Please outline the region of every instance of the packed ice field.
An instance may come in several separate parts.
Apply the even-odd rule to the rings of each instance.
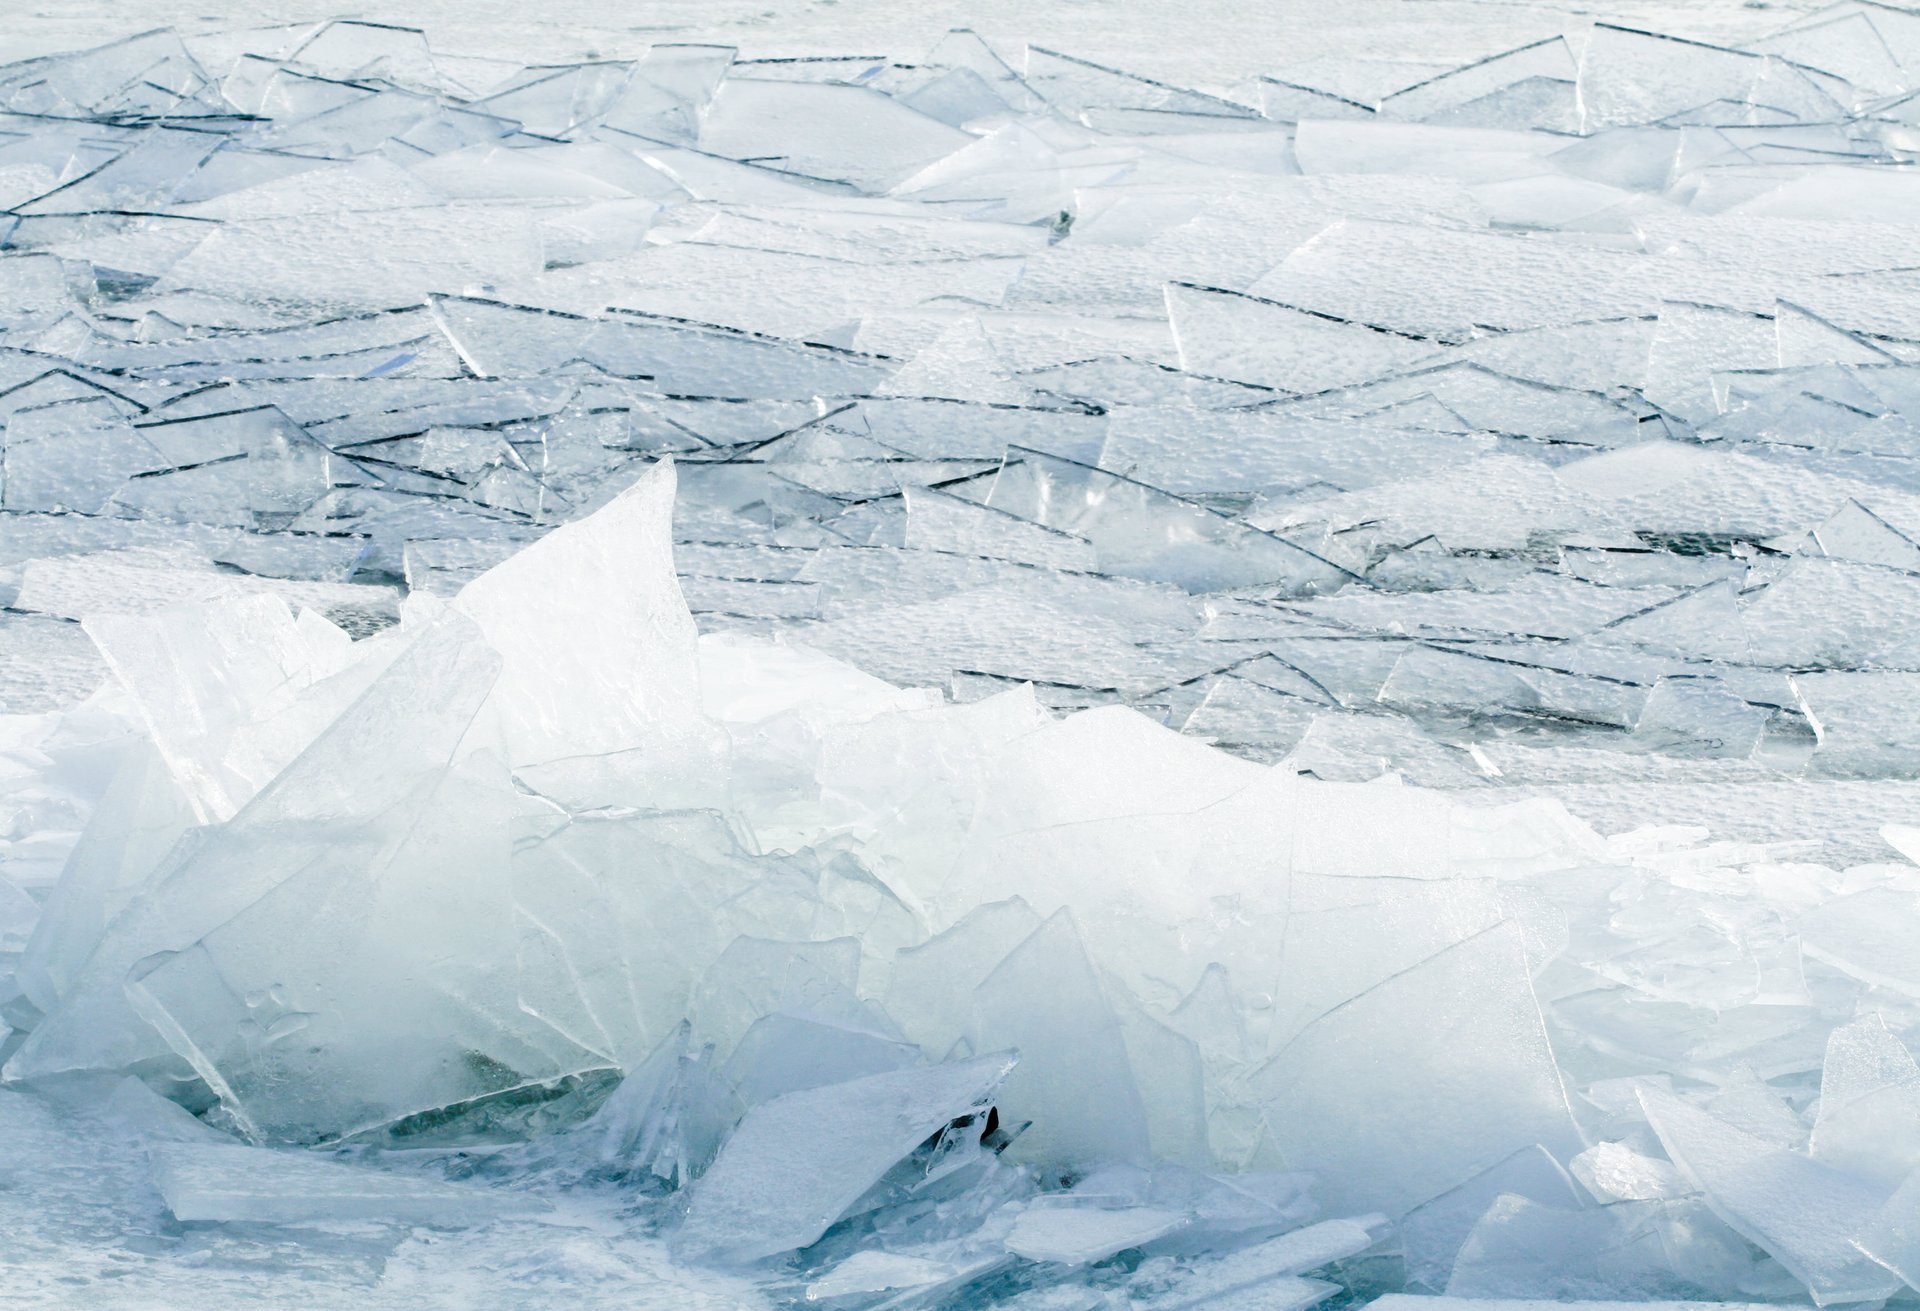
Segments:
[[[942,1311],[1483,1311],[1520,1301],[1879,1306],[1920,1291],[1920,555],[1920,11],[1846,3],[1751,20],[1726,46],[1588,19],[1468,63],[1316,56],[1204,89],[957,29],[910,49],[785,56],[687,40],[587,62],[514,64],[375,21],[143,35],[0,66],[0,1302],[16,1307],[634,1307]]]

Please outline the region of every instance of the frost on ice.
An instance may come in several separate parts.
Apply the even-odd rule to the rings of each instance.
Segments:
[[[519,67],[432,51],[418,32],[356,21],[188,38],[163,31],[0,68],[0,1237],[9,1298],[294,1305],[554,1304],[1031,1308],[1508,1307],[1560,1303],[1876,1304],[1920,1291],[1920,787],[1920,223],[1920,17],[1849,2],[1723,48],[1600,22],[1457,67],[1318,60],[1204,92],[956,31],[916,58],[749,58],[717,45],[658,45],[631,59]]]

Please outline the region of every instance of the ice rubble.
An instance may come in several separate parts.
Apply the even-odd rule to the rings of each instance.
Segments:
[[[1920,1288],[1920,973],[1913,692],[1920,677],[1915,193],[1920,17],[1849,2],[1724,49],[1603,22],[1453,69],[1322,61],[1203,93],[1033,47],[1016,66],[964,31],[919,58],[745,58],[720,46],[660,45],[633,59],[514,69],[439,55],[416,32],[360,22],[187,38],[165,32],[0,68],[0,1047],[6,1168],[46,1197],[0,1224],[47,1302],[65,1253],[104,1245],[157,1297],[273,1277],[418,1306],[457,1268],[534,1298],[591,1283],[685,1305],[1295,1307],[1384,1296],[1387,1311],[1575,1300],[1874,1303]]]

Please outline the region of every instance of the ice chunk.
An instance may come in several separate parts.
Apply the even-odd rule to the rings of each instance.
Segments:
[[[307,745],[311,739],[386,663],[378,657],[367,661],[364,669],[323,690],[315,686],[343,672],[367,651],[355,651],[345,633],[320,618],[301,625],[280,597],[258,593],[145,617],[93,616],[85,624],[111,669],[138,699],[155,741],[202,822],[228,820]]]
[[[930,1052],[944,1053],[963,1037],[972,1021],[973,993],[1008,955],[1040,927],[1041,919],[1024,900],[1016,897],[977,906],[949,929],[897,954],[892,966],[885,1002],[887,1012],[914,1041]]]
[[[515,916],[508,871],[507,828],[514,796],[497,764],[478,758],[416,788],[390,821],[405,828],[371,852],[342,840],[335,859],[313,861],[186,949],[152,955],[137,964],[126,985],[130,1003],[221,1097],[230,1119],[251,1137],[294,1142],[332,1141],[393,1124],[404,1135],[409,1117],[546,1086],[613,1064],[612,1053],[586,1046],[521,1005],[513,947]]]
[[[129,752],[119,766],[42,908],[36,907],[37,921],[16,966],[17,983],[26,997],[43,1012],[51,1012],[72,987],[107,928],[197,818],[170,771],[152,747],[144,745]]]
[[[771,162],[796,173],[848,182],[870,191],[884,191],[974,140],[964,133],[867,88],[853,85],[815,85],[730,78],[719,86],[700,124],[700,148],[719,154]]]
[[[954,1120],[984,1112],[1017,1058],[1004,1054],[920,1069],[889,1072],[774,1098],[749,1112],[695,1188],[685,1222],[675,1236],[676,1250],[688,1258],[712,1263],[745,1264],[811,1245],[886,1171]]]
[[[905,541],[906,547],[978,555],[1055,568],[1092,572],[1096,563],[1096,548],[1084,538],[1015,517],[1008,513],[927,488],[910,488],[903,494],[908,511]]]

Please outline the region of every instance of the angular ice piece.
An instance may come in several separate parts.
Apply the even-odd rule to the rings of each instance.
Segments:
[[[674,466],[662,460],[595,515],[561,527],[462,588],[453,608],[473,618],[504,664],[495,699],[512,764],[528,764],[628,750],[696,734],[702,721],[698,698],[697,633],[679,589],[671,554]]]
[[[551,1209],[551,1204],[523,1192],[451,1183],[415,1173],[358,1165],[298,1151],[280,1151],[236,1145],[197,1143],[157,1145],[153,1150],[153,1182],[178,1221],[292,1224],[363,1221],[455,1227],[490,1223],[501,1216],[537,1214]]]
[[[1808,1150],[1815,1159],[1844,1171],[1894,1187],[1920,1167],[1920,1067],[1906,1047],[1888,1028],[1884,1018],[1875,1012],[1836,1029],[1829,1035],[1817,1114]]]
[[[1624,639],[1651,652],[1699,660],[1704,659],[1746,663],[1752,660],[1752,650],[1739,604],[1739,585],[1731,578],[1710,583],[1603,625],[1595,633],[1596,640]]]
[[[784,1011],[848,1017],[858,1005],[854,998],[860,962],[860,947],[857,939],[846,937],[823,941],[784,941],[743,935],[731,941],[698,983],[689,1010],[699,1036],[728,1052],[760,1018]]]
[[[1653,269],[1639,257],[1595,247],[1544,241],[1490,231],[1350,218],[1332,224],[1245,290],[1251,295],[1404,334],[1459,342],[1486,328],[1510,330],[1555,327],[1575,322],[1642,315],[1659,297]]]
[[[973,992],[1015,948],[1041,926],[1041,920],[1024,900],[1015,897],[974,907],[953,926],[922,943],[899,952],[894,960],[885,997],[885,1010],[909,1037],[933,1054],[945,1054],[964,1036],[971,1021]]]
[[[1874,1300],[1896,1292],[1901,1282],[1863,1254],[1855,1244],[1885,1203],[1890,1191],[1743,1132],[1671,1096],[1643,1086],[1639,1092],[1642,1108],[1670,1157],[1725,1222],[1771,1255],[1808,1288],[1817,1305]]]
[[[1686,1187],[1670,1162],[1643,1155],[1626,1142],[1603,1141],[1578,1154],[1569,1164],[1570,1171],[1599,1202],[1655,1200],[1679,1196]]]
[[[962,1268],[951,1261],[922,1255],[863,1248],[805,1286],[807,1301],[838,1305],[840,1300],[890,1293],[898,1295],[882,1305],[912,1305],[911,1300],[936,1292],[931,1286],[942,1285],[962,1274]]]
[[[1166,305],[1183,368],[1193,373],[1309,394],[1367,381],[1402,370],[1435,354],[1440,346],[1424,338],[1231,291],[1176,282],[1166,286]]]
[[[1824,318],[1789,302],[1776,300],[1773,314],[1776,343],[1776,361],[1780,367],[1837,363],[1872,364],[1892,363],[1895,357],[1863,337],[1835,326]]]
[[[683,1020],[646,1059],[630,1070],[595,1114],[575,1131],[590,1141],[599,1163],[627,1177],[653,1176],[671,1186],[684,1187],[708,1168],[743,1109],[715,1065],[712,1045],[693,1050],[690,1040],[691,1026]]]
[[[1874,1261],[1895,1273],[1911,1287],[1920,1287],[1920,1221],[1920,1171],[1915,1171],[1895,1190],[1875,1219],[1853,1238],[1854,1245]]]
[[[1521,931],[1511,920],[1488,929],[1394,976],[1310,1024],[1255,1076],[1254,1088],[1265,1107],[1267,1129],[1285,1164],[1322,1173],[1322,1196],[1335,1210],[1369,1204],[1402,1215],[1516,1151],[1538,1143],[1557,1156],[1575,1151],[1579,1140],[1528,977]]]
[[[1268,586],[1292,596],[1332,593],[1358,578],[1352,571],[1296,543],[1139,482],[1055,456],[1015,448],[1016,459],[999,470],[986,504],[1091,542],[1101,571],[1126,577],[1171,583],[1195,593],[1249,586]]]
[[[992,346],[978,321],[960,320],[916,353],[912,360],[878,388],[883,396],[938,397],[1001,404],[1023,405],[1033,400],[1033,393],[1011,376],[1011,371]]]
[[[743,1036],[728,1059],[725,1072],[743,1104],[749,1108],[785,1094],[908,1067],[921,1062],[921,1048],[875,1029],[796,1014],[779,1013],[762,1016]]]
[[[1668,754],[1725,758],[1743,758],[1751,755],[1759,744],[1772,717],[1771,712],[1708,682],[1693,679],[1661,678],[1647,698],[1634,725],[1633,735],[1653,749]]]
[[[1699,425],[1721,413],[1709,375],[1722,370],[1769,367],[1776,359],[1775,323],[1769,316],[1729,309],[1670,301],[1662,304],[1652,346],[1645,396],[1669,412]]]
[[[302,750],[318,730],[385,664],[376,657],[358,679],[349,676],[324,693],[316,685],[347,670],[357,654],[345,633],[323,620],[302,626],[280,597],[258,593],[142,617],[99,615],[85,621],[86,629],[123,685],[139,700],[144,721],[202,823],[228,820]],[[320,714],[302,715],[299,702],[312,699]]]
[[[498,205],[445,203],[428,207],[338,212],[317,224],[310,215],[240,221],[222,225],[167,271],[155,287],[156,293],[191,292],[298,303],[315,308],[383,309],[417,304],[421,296],[538,273],[544,263],[539,230],[531,214]]]
[[[883,192],[930,164],[973,142],[969,135],[866,87],[749,80],[735,77],[720,83],[700,123],[699,145],[703,151],[777,166],[792,172],[851,183],[871,192]]]
[[[1183,1212],[1145,1207],[1106,1209],[1083,1205],[1047,1205],[1036,1201],[1018,1214],[1006,1239],[1007,1249],[1028,1260],[1074,1266],[1087,1264],[1168,1235],[1188,1223],[1190,1217]]]
[[[813,1244],[884,1172],[954,1120],[985,1111],[1018,1058],[1006,1053],[946,1065],[884,1073],[853,1081],[792,1093],[750,1110],[694,1191],[685,1222],[674,1237],[675,1251],[686,1259],[715,1264],[746,1264]]]
[[[1254,110],[1227,100],[1159,82],[1037,46],[1027,46],[1025,81],[1033,90],[1068,114],[1081,114],[1098,109],[1138,109],[1242,119],[1256,118]]]
[[[1285,938],[1274,973],[1275,1003],[1270,1019],[1272,1043],[1286,1043],[1314,1021],[1405,970],[1499,923],[1507,914],[1493,890],[1482,882],[1451,879],[1416,881],[1398,877],[1316,877],[1296,869]],[[1419,823],[1408,830],[1432,835],[1428,826]],[[1332,827],[1345,830],[1349,824],[1334,820]],[[1379,867],[1393,868],[1391,857]],[[1332,817],[1322,815],[1314,827]]]
[[[605,128],[649,139],[690,146],[698,138],[701,117],[734,57],[735,49],[726,46],[664,43],[652,46],[633,67],[627,83],[600,117]]]
[[[15,969],[18,987],[41,1012],[51,1012],[72,987],[108,926],[198,817],[157,751],[144,743],[128,753],[98,803],[42,909]]]
[[[373,79],[437,90],[445,85],[445,77],[436,65],[423,32],[415,28],[342,18],[324,23],[293,48],[286,56],[287,61],[330,78],[344,80]]]
[[[974,1017],[969,1033],[974,1050],[1010,1047],[1022,1052],[1021,1064],[1008,1078],[1001,1098],[1003,1119],[1033,1122],[1011,1149],[1019,1158],[1053,1170],[1111,1160],[1144,1162],[1152,1155],[1146,1110],[1132,1073],[1125,1038],[1068,910],[1060,909],[1020,945],[974,990]]]
[[[1536,1145],[1519,1151],[1453,1189],[1414,1209],[1402,1220],[1401,1233],[1408,1285],[1446,1292],[1462,1247],[1493,1203],[1502,1196],[1511,1196],[1562,1211],[1580,1210],[1582,1202],[1567,1173],[1547,1151]]]
[[[1887,988],[1910,997],[1920,997],[1920,962],[1915,961],[1912,945],[1920,931],[1920,894],[1883,886],[1831,899],[1806,912],[1793,924],[1809,956],[1871,986]]]
[[[4,446],[0,448],[0,508],[12,511],[61,511],[92,514],[100,512],[131,475],[165,467],[170,463],[107,401],[97,398],[39,406],[12,414],[3,432]]]
[[[1202,1059],[1196,1043],[1143,1006],[1117,977],[1107,985],[1146,1116],[1149,1143],[1155,1159],[1204,1169],[1213,1162],[1209,1147],[1207,1106]]]
[[[1003,559],[1050,568],[1092,573],[1098,564],[1096,548],[1086,539],[1017,517],[1011,514],[929,488],[909,487],[902,496],[908,510],[905,544],[909,549],[933,550]]]
[[[1809,534],[1801,551],[1833,558],[1887,566],[1920,574],[1920,545],[1855,500],[1850,500]]]
[[[1601,22],[1595,25],[1582,59],[1579,80],[1583,132],[1615,126],[1654,123],[1697,110],[1705,117],[1694,121],[1733,123],[1776,120],[1775,114],[1805,121],[1827,121],[1842,116],[1842,108],[1801,74],[1779,59]]]
[[[1578,110],[1574,84],[1578,65],[1565,37],[1553,35],[1517,48],[1495,54],[1392,93],[1379,102],[1382,116],[1493,127],[1531,127],[1570,132],[1578,130]],[[1549,112],[1531,114],[1526,122],[1508,121],[1497,112],[1496,105],[1515,103],[1513,93],[1524,87],[1535,92],[1529,102]],[[1539,95],[1538,83],[1546,83],[1544,104]],[[1509,93],[1506,101],[1499,100],[1501,93]]]

